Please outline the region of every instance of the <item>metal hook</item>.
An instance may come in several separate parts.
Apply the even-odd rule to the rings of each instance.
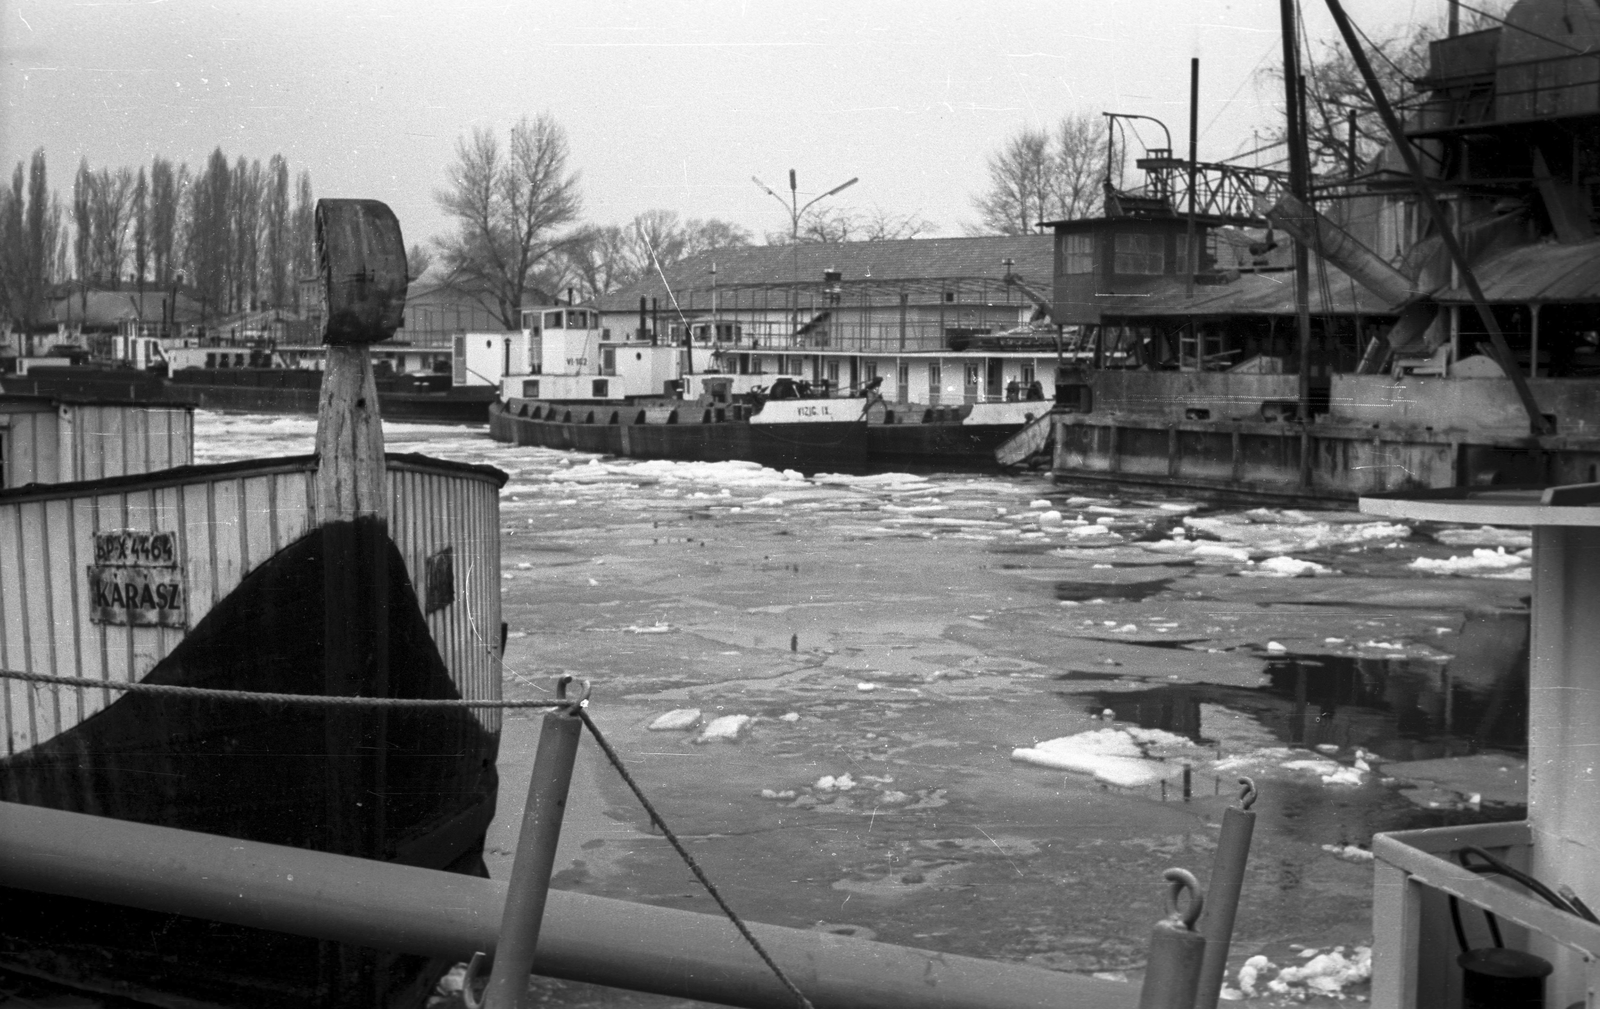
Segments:
[[[557,678],[556,691],[556,700],[561,701],[567,701],[567,686],[575,681],[581,684],[581,690],[579,695],[574,701],[574,707],[586,707],[591,693],[592,687],[591,681],[587,679],[580,680],[569,674],[564,674]]]
[[[1185,929],[1192,930],[1202,911],[1204,902],[1204,895],[1195,876],[1186,870],[1179,868],[1173,868],[1165,871],[1162,877],[1170,883],[1167,900],[1169,916],[1180,920]],[[1191,893],[1187,908],[1180,911],[1178,901],[1180,894],[1186,889]]]
[[[1241,776],[1238,780],[1242,787],[1239,799],[1241,809],[1248,811],[1253,805],[1257,798],[1258,793],[1254,781],[1249,777]]]
[[[480,1009],[482,1003],[474,990],[474,983],[481,978],[485,978],[488,972],[489,958],[484,952],[478,951],[473,954],[463,977],[461,995],[465,1009]]]

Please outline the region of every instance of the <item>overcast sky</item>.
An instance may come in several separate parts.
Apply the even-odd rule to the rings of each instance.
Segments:
[[[432,201],[460,136],[483,125],[504,133],[520,115],[549,111],[568,130],[588,221],[619,224],[652,207],[732,221],[760,235],[789,228],[787,213],[750,181],[755,174],[782,192],[790,167],[798,170],[802,201],[856,175],[860,183],[831,200],[849,208],[921,215],[952,236],[977,218],[970,199],[985,186],[985,158],[1024,125],[1049,126],[1065,113],[1132,112],[1163,119],[1180,151],[1187,147],[1188,59],[1201,58],[1200,156],[1215,161],[1251,149],[1253,129],[1269,130],[1282,114],[1281,93],[1257,71],[1282,59],[1275,0],[1061,0],[1003,5],[925,0],[910,2],[507,2],[284,0],[0,0],[0,157],[6,171],[40,145],[46,150],[52,185],[68,197],[76,164],[136,166],[159,154],[197,166],[218,144],[231,159],[285,154],[294,172],[309,168],[317,196],[377,197],[394,207],[409,242],[424,241],[450,226]],[[1347,0],[1347,9],[1373,38],[1442,18],[1445,0]],[[1322,2],[1307,0],[1307,30],[1314,41],[1336,35]],[[1160,131],[1141,123],[1147,143]]]

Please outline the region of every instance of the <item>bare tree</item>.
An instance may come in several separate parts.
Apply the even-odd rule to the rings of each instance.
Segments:
[[[261,210],[264,185],[260,161],[248,161],[241,155],[234,166],[230,180],[229,205],[231,257],[229,303],[234,311],[253,311],[258,304],[260,287],[259,252],[261,244],[262,217]]]
[[[564,248],[561,256],[568,274],[578,286],[584,299],[591,300],[601,297],[637,279],[638,271],[631,259],[628,238],[623,228],[615,225],[585,227]]]
[[[980,214],[980,224],[966,228],[970,234],[1030,234],[1045,218],[1064,219],[1088,216],[1099,211],[1107,170],[1106,127],[1103,119],[1083,114],[1068,114],[1059,121],[1053,133],[1029,128],[1022,129],[988,160],[989,189],[973,198],[973,204]]]
[[[152,279],[160,285],[170,282],[175,262],[174,253],[177,235],[178,189],[178,178],[171,161],[158,156],[153,159],[150,170],[148,223]]]
[[[657,209],[647,211],[635,216],[625,233],[629,241],[629,255],[637,274],[644,275],[651,271],[658,262],[663,268],[684,259],[686,248],[686,237],[677,212],[669,210]]]
[[[53,259],[60,214],[59,200],[52,202],[47,182],[45,156],[42,148],[33,152],[25,176],[23,162],[17,164],[9,190],[0,190],[0,313],[27,335],[43,322],[46,297],[53,275]]]
[[[274,154],[269,162],[264,183],[262,214],[264,219],[265,251],[264,276],[265,296],[273,307],[282,308],[289,304],[290,240],[291,236],[288,165],[282,154]]]
[[[203,310],[222,312],[226,310],[231,259],[230,208],[231,171],[226,158],[219,147],[212,152],[203,171],[189,188],[188,201],[190,211],[186,256],[192,281],[199,290]]]
[[[867,241],[880,241],[914,239],[937,228],[935,224],[916,213],[896,215],[880,207],[875,207],[863,217],[861,229],[863,239]]]
[[[134,182],[131,170],[125,167],[114,170],[108,167],[92,174],[90,191],[91,259],[93,275],[106,281],[113,290],[119,288],[126,255],[126,235]]]
[[[315,258],[315,204],[309,170],[302,169],[297,177],[295,206],[293,212],[291,232],[292,239],[290,262],[293,273],[293,302],[298,312],[307,312],[312,306],[302,304],[300,280],[315,276],[317,272]]]
[[[80,165],[73,181],[74,259],[76,274],[80,289],[80,301],[83,311],[87,311],[87,284],[91,269],[92,232],[90,211],[94,181],[85,156],[80,161]]]
[[[1017,235],[1035,233],[1052,197],[1054,168],[1049,135],[1042,130],[1023,128],[988,160],[989,189],[971,200],[980,214],[979,233]]]
[[[564,129],[546,112],[532,120],[524,117],[511,129],[509,146],[503,152],[492,130],[475,128],[471,137],[458,140],[456,161],[448,169],[448,186],[434,194],[440,208],[459,221],[456,234],[435,240],[451,283],[481,299],[509,331],[519,327],[522,299],[533,289],[536,270],[561,265],[551,261],[572,237],[561,230],[577,220],[580,207],[577,173],[568,171],[569,146]]]
[[[753,235],[742,226],[715,218],[705,219],[691,219],[684,224],[684,256],[694,256],[726,248],[746,247],[753,243]]]
[[[433,254],[421,244],[412,244],[407,252],[407,273],[410,280],[414,281],[422,276],[430,267],[434,260]]]
[[[1057,219],[1073,219],[1091,216],[1099,211],[1103,197],[1103,185],[1107,177],[1107,128],[1104,118],[1083,114],[1068,114],[1058,123],[1055,134],[1054,173],[1051,197],[1047,207],[1049,215]]]
[[[132,196],[131,214],[133,225],[134,253],[134,276],[138,289],[142,292],[147,275],[149,255],[149,189],[145,168],[141,165],[138,171]]]

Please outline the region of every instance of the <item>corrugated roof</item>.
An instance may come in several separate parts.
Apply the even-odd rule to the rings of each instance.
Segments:
[[[1521,246],[1494,253],[1475,266],[1473,272],[1488,301],[1504,303],[1559,302],[1600,302],[1600,238],[1577,244],[1541,244]],[[1436,299],[1442,303],[1470,304],[1472,299],[1463,285],[1438,292]]]
[[[1011,269],[1036,290],[1047,290],[1053,274],[1053,235],[913,239],[907,240],[726,248],[688,259],[664,269],[671,287],[679,295],[688,290],[709,291],[711,286],[710,266],[715,263],[718,288],[744,285],[821,283],[824,270],[839,270],[846,285],[868,279],[876,283],[911,282],[948,278],[1002,280],[1006,272],[1003,259],[1015,261]],[[637,307],[639,297],[668,299],[659,277],[652,271],[648,276],[600,299],[603,310],[627,310]]]
[[[1295,315],[1294,273],[1288,272],[1245,273],[1223,284],[1196,284],[1193,299],[1186,296],[1186,278],[1169,276],[1145,296],[1134,298],[1102,297],[1098,301],[1102,315],[1134,317],[1253,315]],[[1336,268],[1313,263],[1310,280],[1310,308],[1312,315],[1393,315],[1391,307]]]

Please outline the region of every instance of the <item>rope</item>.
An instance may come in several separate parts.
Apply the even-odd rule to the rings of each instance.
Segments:
[[[743,921],[727,902],[687,849],[668,826],[623,764],[621,757],[610,745],[585,708],[579,705],[575,712],[592,734],[596,742],[657,827],[747,942],[803,1009],[814,1009],[813,1005],[805,995],[778,965]]]
[[[319,707],[406,708],[480,708],[484,709],[561,708],[571,707],[575,702],[568,700],[519,700],[390,698],[357,696],[294,694],[232,690],[136,682],[104,681],[78,677],[64,677],[0,668],[0,679],[83,688],[106,689],[132,693]]]

